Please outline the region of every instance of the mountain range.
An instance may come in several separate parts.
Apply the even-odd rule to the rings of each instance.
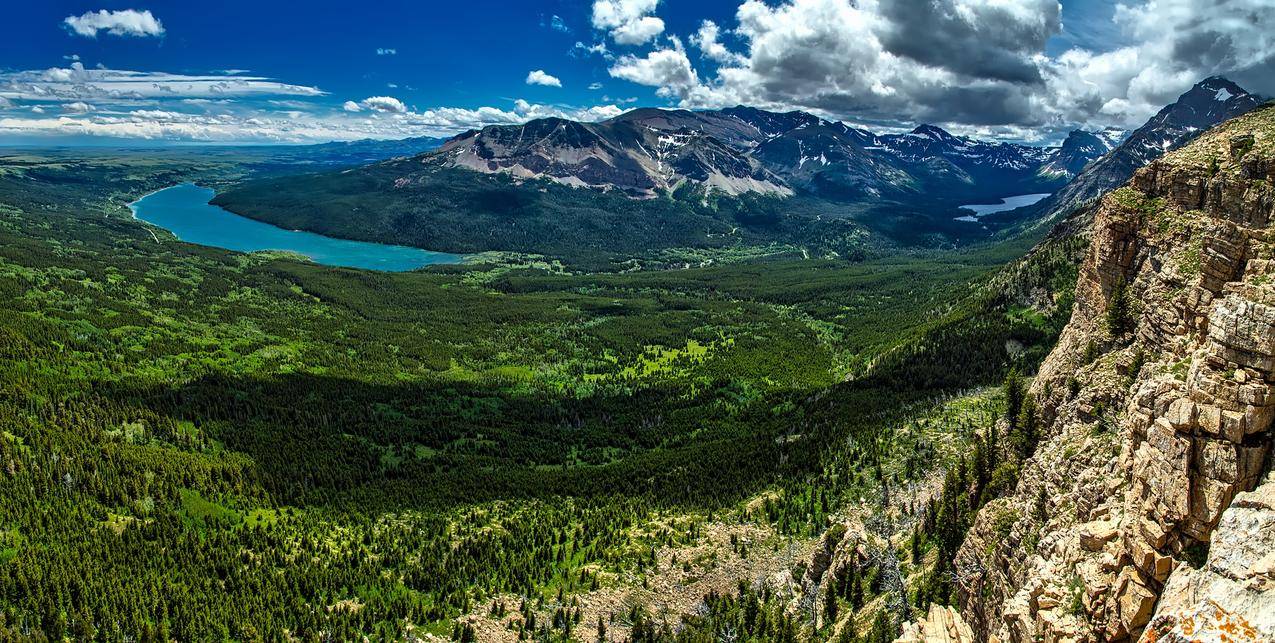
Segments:
[[[1119,146],[1084,168],[1060,190],[1037,205],[1032,218],[1045,223],[1054,223],[1130,179],[1135,171],[1173,150],[1180,148],[1214,125],[1251,111],[1263,103],[1265,99],[1249,92],[1227,79],[1215,76],[1198,83],[1128,136]]]
[[[1130,135],[1115,130],[1073,131],[1060,146],[1044,147],[958,136],[934,125],[920,125],[908,133],[879,134],[801,112],[776,113],[750,107],[700,111],[641,108],[595,124],[552,118],[466,131],[432,150],[349,169],[244,182],[219,193],[213,202],[235,212],[285,227],[357,239],[391,242],[457,252],[496,250],[543,253],[593,251],[622,254],[672,248],[781,242],[841,255],[871,243],[934,246],[975,241],[1004,230],[1036,227],[1055,220],[1130,178],[1134,171],[1213,125],[1253,109],[1264,100],[1224,78],[1210,77],[1196,85]],[[1054,195],[1038,204],[971,220],[958,208],[970,203],[997,203],[1005,197],[1041,193]]]
[[[636,198],[649,198],[685,187],[734,195],[750,192],[788,196],[801,193],[839,200],[890,198],[913,199],[936,193],[967,199],[993,198],[1057,187],[1111,148],[1111,134],[1077,131],[1060,147],[1041,147],[1005,142],[986,142],[952,134],[934,125],[921,125],[909,133],[881,135],[802,112],[774,113],[746,106],[712,111],[637,109],[601,123],[583,123],[554,118],[468,131],[448,141],[438,152],[421,159],[425,163],[525,178],[542,178],[568,185],[614,191]]]

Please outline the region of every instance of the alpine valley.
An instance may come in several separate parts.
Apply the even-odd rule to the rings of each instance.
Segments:
[[[197,75],[118,71],[81,64],[39,72],[0,72],[0,136],[52,137],[0,149],[0,641],[592,641],[938,643],[1275,642],[1275,103],[1208,69],[1174,85],[1122,129],[1039,118],[1013,138],[965,135],[1002,116],[998,94],[935,125],[877,117],[872,132],[813,104],[841,89],[812,53],[755,92],[821,77],[828,94],[710,110],[674,107],[763,71],[790,10],[878,11],[873,20],[902,30],[899,8],[936,35],[988,8],[975,1],[934,16],[920,3],[744,2],[730,33],[707,21],[683,43],[675,3],[597,0],[585,24],[556,4],[539,17],[541,34],[576,41],[568,58],[637,84],[692,52],[704,59],[630,107],[600,111],[518,101],[514,110],[415,107],[395,97],[339,98],[355,80],[408,95],[405,69],[468,69],[469,59],[422,60],[361,20],[394,27],[375,7],[287,16],[317,33],[348,20],[380,40],[321,90],[229,69]],[[74,11],[57,35],[125,59],[135,50],[186,57],[194,40],[177,32],[208,20],[263,64],[298,56],[230,30],[225,8],[172,8],[160,20],[148,10]],[[1042,92],[1062,67],[1037,78],[985,49],[1026,6],[991,4],[1001,19],[940,54]],[[928,58],[915,78],[854,96],[855,108],[903,91],[936,92],[944,62]],[[528,91],[565,91],[584,82],[538,70],[525,75]],[[878,33],[891,62],[925,56]],[[1128,87],[1091,113],[1133,110]],[[841,67],[869,64],[819,39]],[[1031,58],[1078,65],[1078,49]],[[210,145],[227,130],[255,145]],[[521,9],[491,10],[489,30]],[[957,98],[992,82],[963,80]],[[242,100],[264,111],[240,120]]]
[[[985,238],[1005,226],[971,226],[959,221],[962,203],[998,202],[1002,197],[1057,191],[1090,162],[1109,152],[1124,136],[1119,132],[1073,132],[1061,146],[1048,148],[973,140],[924,124],[905,134],[878,135],[800,112],[778,113],[740,106],[718,111],[638,109],[601,123],[582,123],[553,118],[462,133],[432,151],[349,170],[239,184],[218,194],[213,202],[234,212],[286,227],[370,240],[388,240],[456,252],[508,251],[552,254],[572,259],[622,261],[677,247],[714,248],[767,244],[806,245],[821,255],[862,255],[865,247],[885,244],[935,247]],[[1243,92],[1226,107],[1236,113],[1255,104],[1253,96]]]

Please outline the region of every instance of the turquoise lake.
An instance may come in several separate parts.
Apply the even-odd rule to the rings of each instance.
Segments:
[[[464,256],[403,246],[338,239],[308,232],[287,230],[235,214],[209,203],[215,194],[214,190],[191,184],[182,184],[154,192],[128,205],[136,218],[171,231],[182,241],[243,252],[270,250],[289,251],[303,255],[320,264],[386,271],[407,271],[434,264],[462,263]]]
[[[975,214],[956,217],[957,221],[977,222],[979,217],[998,212],[1010,210],[1034,204],[1047,197],[1051,193],[1038,193],[1006,197],[999,204],[973,204],[958,206],[962,209],[971,211]]]

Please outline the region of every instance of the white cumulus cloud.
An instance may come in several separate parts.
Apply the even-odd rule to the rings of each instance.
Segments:
[[[95,110],[94,106],[81,101],[67,103],[62,105],[62,111],[71,114],[85,114]]]
[[[643,57],[628,55],[622,57],[608,70],[611,76],[644,85],[657,87],[657,93],[662,96],[686,98],[688,94],[700,85],[698,74],[690,62],[679,40],[671,38],[671,45],[667,48],[654,50]]]
[[[387,113],[405,113],[409,111],[407,107],[403,102],[396,98],[388,96],[373,96],[364,99],[359,102],[358,106],[368,110]]]
[[[719,41],[720,29],[717,24],[710,20],[704,20],[696,33],[691,36],[690,40],[693,45],[699,49],[704,57],[722,64],[740,65],[745,62],[744,57],[731,51]]]
[[[561,81],[556,77],[549,74],[542,70],[535,70],[528,73],[524,82],[529,85],[537,85],[555,87],[562,87]]]
[[[612,30],[611,34],[616,43],[627,45],[639,45],[652,40],[664,32],[665,24],[661,18],[650,16],[645,16],[624,24]]]
[[[115,11],[101,10],[95,12],[90,11],[78,16],[67,16],[62,23],[75,34],[86,37],[94,38],[102,31],[114,36],[147,37],[156,37],[164,35],[165,30],[161,22],[153,16],[149,10],[140,11],[132,9]]]
[[[653,15],[658,5],[658,0],[595,0],[592,6],[591,22],[594,28],[608,32],[617,44],[628,45],[639,45],[649,42],[664,32],[665,24],[663,20]]]

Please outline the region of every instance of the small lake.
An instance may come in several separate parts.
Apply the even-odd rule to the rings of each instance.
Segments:
[[[958,206],[962,209],[971,211],[975,214],[956,217],[956,221],[978,222],[979,218],[993,213],[1010,210],[1034,204],[1049,196],[1051,193],[1038,193],[1012,196],[1004,198],[999,204],[972,204]]]
[[[434,264],[462,263],[462,255],[428,251],[411,247],[338,239],[303,231],[291,231],[235,214],[209,203],[215,194],[214,190],[191,184],[182,184],[154,192],[128,205],[136,218],[171,231],[182,241],[243,252],[270,250],[289,251],[303,255],[320,264],[386,271],[407,271]]]

